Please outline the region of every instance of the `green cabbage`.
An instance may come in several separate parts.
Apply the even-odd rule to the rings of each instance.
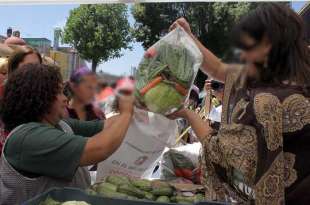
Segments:
[[[186,48],[181,45],[174,45],[166,43],[161,43],[158,47],[158,61],[163,63],[167,65],[170,75],[174,77],[176,81],[185,87],[189,88],[191,84],[192,80],[194,76],[194,72],[192,68],[194,67],[195,61],[194,57],[192,57],[190,53]]]
[[[38,205],[61,205],[61,202],[56,201],[49,196],[48,196],[45,201],[42,202]]]
[[[168,114],[175,110],[179,109],[182,105],[186,97],[179,93],[174,87],[175,83],[182,87],[188,91],[190,88],[195,75],[194,67],[197,59],[193,56],[191,50],[187,48],[184,44],[175,39],[177,42],[173,41],[169,42],[161,40],[146,51],[146,54],[139,65],[136,74],[135,96],[137,97],[137,104],[142,107],[146,108],[152,112],[164,114]],[[142,94],[139,92],[146,87],[158,76],[160,76],[164,79],[162,83],[149,90]]]
[[[183,96],[178,92],[172,86],[165,83],[159,83],[158,85],[151,89],[144,95],[143,100],[146,106],[149,110],[153,112],[166,114],[168,112],[172,109],[174,108],[178,108],[181,106],[184,99],[184,96]]]

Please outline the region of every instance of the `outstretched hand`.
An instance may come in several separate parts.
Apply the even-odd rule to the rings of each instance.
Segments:
[[[135,99],[133,94],[130,94],[126,95],[122,94],[117,96],[118,103],[118,107],[121,114],[123,113],[132,114],[133,112]]]
[[[174,30],[177,26],[181,26],[189,35],[192,35],[191,29],[189,24],[185,18],[181,18],[177,19],[170,27],[169,30],[170,31]]]
[[[166,116],[167,118],[173,120],[181,118],[185,118],[186,120],[187,116],[187,115],[189,111],[189,110],[185,108],[182,108],[182,109]]]

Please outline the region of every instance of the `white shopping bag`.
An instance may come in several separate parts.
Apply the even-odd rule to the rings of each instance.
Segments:
[[[208,119],[215,122],[219,122],[219,123],[221,122],[222,106],[223,105],[221,105],[217,107],[213,107],[210,113],[209,114]]]
[[[144,178],[150,176],[156,165],[157,161],[164,151],[165,147],[170,147],[175,144],[175,140],[178,131],[176,122],[174,120],[170,120],[161,115],[149,112],[139,109],[135,109],[132,121],[130,125],[124,140],[118,150],[107,159],[104,161],[98,164],[97,176],[96,180],[97,182],[102,181],[104,177],[112,174],[115,175],[123,175],[138,178]]]

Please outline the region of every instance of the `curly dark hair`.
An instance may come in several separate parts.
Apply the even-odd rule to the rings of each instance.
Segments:
[[[5,86],[5,90],[1,108],[1,116],[7,131],[10,131],[19,125],[30,122],[40,122],[44,116],[50,111],[51,107],[57,96],[62,90],[62,78],[58,68],[57,67],[40,64],[28,64],[12,73]]]

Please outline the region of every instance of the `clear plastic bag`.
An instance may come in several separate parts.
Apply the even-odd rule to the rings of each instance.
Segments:
[[[176,111],[180,108],[188,96],[190,88],[202,63],[202,55],[200,51],[193,40],[181,27],[178,27],[172,31],[151,47],[146,51],[142,60],[139,65],[136,75],[136,88],[135,92],[139,105],[149,110],[150,111],[166,115]]]

